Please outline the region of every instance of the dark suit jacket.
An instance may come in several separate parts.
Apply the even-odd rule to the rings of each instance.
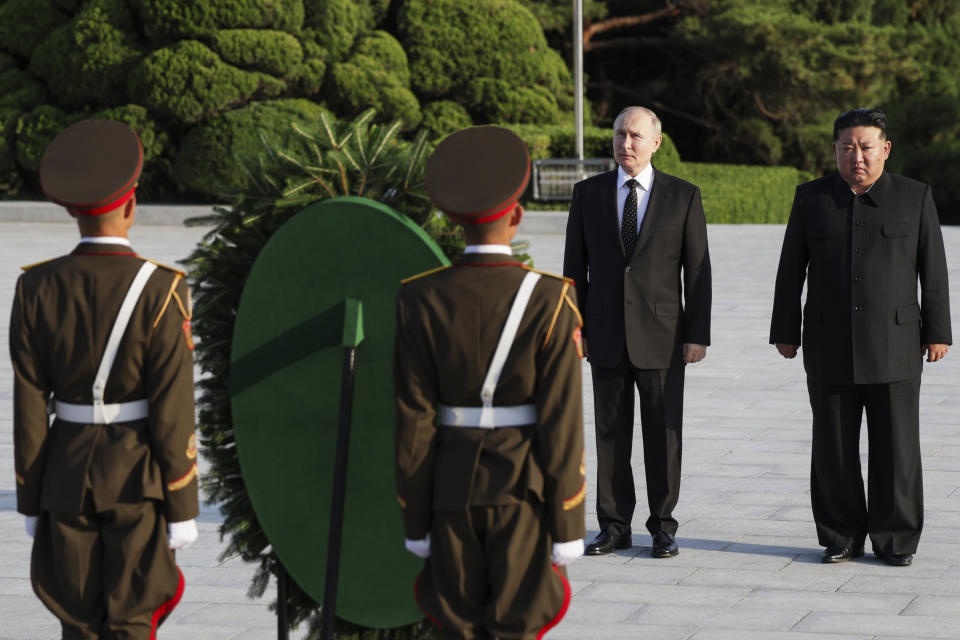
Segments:
[[[600,366],[614,366],[620,361],[625,347],[634,366],[643,369],[666,369],[678,354],[682,343],[710,345],[711,273],[705,220],[699,190],[695,185],[655,170],[648,206],[633,253],[629,258],[624,253],[616,207],[616,169],[579,182],[574,187],[567,226],[563,273],[576,281],[578,302],[583,311],[590,363]]]
[[[946,260],[941,232],[930,186],[895,174],[883,173],[866,195],[856,198],[839,173],[798,186],[786,231],[777,278],[769,342],[802,345],[806,374],[826,384],[864,384],[892,382],[921,374],[923,344],[948,344],[952,342]],[[801,295],[805,279],[808,285],[801,332]],[[918,277],[922,290],[919,303],[917,293]]]

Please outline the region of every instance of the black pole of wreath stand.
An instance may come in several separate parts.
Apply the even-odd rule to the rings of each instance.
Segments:
[[[277,591],[278,595],[277,602],[277,636],[278,640],[289,640],[288,605],[288,591],[289,579],[287,573],[283,564],[277,558]]]
[[[360,300],[348,298],[345,302],[345,312],[343,338],[344,351],[338,425],[328,541],[324,596],[321,613],[321,640],[330,640],[334,639],[335,616],[345,498],[354,383],[356,375],[356,361],[357,347],[363,339],[362,306]]]

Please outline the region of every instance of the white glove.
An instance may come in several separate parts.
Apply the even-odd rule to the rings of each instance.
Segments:
[[[179,550],[184,549],[191,545],[198,537],[198,530],[195,519],[185,521],[168,523],[168,548],[175,550]]]
[[[582,556],[584,552],[584,539],[578,539],[573,541],[553,543],[552,548],[552,562],[558,566],[564,566],[572,562]]]
[[[38,522],[38,516],[25,516],[25,529],[27,534],[32,538],[34,538],[36,533]]]
[[[405,549],[421,558],[425,559],[430,556],[430,534],[428,533],[425,538],[418,540],[405,539]]]

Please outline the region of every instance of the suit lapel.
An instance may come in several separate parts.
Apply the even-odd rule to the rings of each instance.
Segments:
[[[621,255],[625,254],[620,233],[619,213],[617,209],[616,195],[617,183],[617,170],[615,169],[607,174],[608,177],[598,184],[601,191],[599,199],[600,205],[600,227],[604,235],[609,235],[620,250]]]
[[[662,173],[654,169],[654,177],[644,217],[639,230],[637,242],[634,250],[634,254],[640,252],[643,248],[652,234],[652,229],[660,214],[660,203],[665,199],[666,195],[664,192],[666,188],[665,184],[667,181]]]

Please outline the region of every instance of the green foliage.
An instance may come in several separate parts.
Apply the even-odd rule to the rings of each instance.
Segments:
[[[49,99],[49,95],[42,83],[38,81],[28,72],[14,68],[6,71],[0,71],[0,108],[20,110],[27,110],[44,103]]]
[[[286,99],[254,103],[242,108],[222,113],[192,128],[181,141],[181,147],[174,162],[174,175],[180,183],[191,189],[220,198],[242,192],[248,187],[251,177],[240,162],[262,152],[264,141],[272,147],[291,150],[300,156],[309,150],[302,147],[306,139],[295,132],[294,126],[311,130],[319,126],[324,110],[312,102],[302,99]]]
[[[20,167],[35,173],[39,168],[41,158],[46,147],[53,138],[64,128],[73,122],[63,111],[52,105],[40,105],[22,116],[18,121],[15,133],[17,161]]]
[[[423,116],[422,127],[428,131],[432,140],[437,141],[454,132],[472,126],[473,122],[468,112],[463,106],[456,102],[448,100],[432,102],[424,106],[422,112]]]
[[[358,35],[365,30],[372,27],[373,11],[368,3],[349,0],[305,0],[305,9],[304,34],[324,48],[328,55],[327,63],[342,60],[351,49]]]
[[[180,0],[132,0],[132,4],[139,16],[147,36],[155,45],[164,45],[180,39],[194,39],[210,36],[223,29],[251,28],[270,29],[297,33],[304,21],[304,0],[195,0],[187,2]]]
[[[271,577],[276,575],[279,567],[248,499],[236,453],[231,416],[229,378],[230,346],[242,288],[257,255],[270,237],[289,217],[315,201],[340,195],[359,195],[378,200],[425,223],[429,233],[449,248],[452,243],[449,227],[435,227],[423,186],[423,170],[429,149],[423,132],[407,144],[398,138],[400,123],[373,125],[373,111],[367,111],[352,122],[339,123],[324,113],[308,127],[289,125],[286,138],[296,144],[264,144],[249,169],[252,180],[229,208],[217,208],[214,216],[198,221],[215,225],[187,261],[195,304],[196,361],[204,373],[197,382],[201,392],[198,403],[200,439],[211,468],[203,477],[208,498],[223,505],[221,534],[230,540],[222,558],[236,555],[259,566],[249,593],[256,598],[263,595]],[[307,624],[310,638],[319,638],[319,606],[295,584],[291,584],[287,608],[293,626]],[[428,623],[421,623],[399,630],[364,630],[338,620],[338,638],[389,638],[413,640],[436,637]]]
[[[13,56],[4,52],[0,51],[0,74],[4,73],[11,70],[18,68],[17,62]]]
[[[16,169],[15,128],[20,115],[18,110],[0,107],[0,199],[3,199],[3,193],[14,193],[22,188],[22,181]]]
[[[11,53],[22,59],[29,59],[35,47],[41,42],[58,26],[68,21],[70,17],[58,9],[53,0],[8,0],[0,3],[0,50]]]
[[[496,79],[515,88],[539,89],[554,100],[559,96],[569,96],[571,87],[570,76],[557,53],[549,48],[537,21],[527,9],[513,0],[479,0],[470,4],[452,0],[410,0],[402,5],[397,20],[398,37],[406,50],[410,61],[412,89],[421,97],[433,99],[456,99],[478,78]],[[534,111],[545,108],[546,100],[527,92],[521,102],[532,107]],[[513,117],[474,113],[477,122],[516,121]],[[474,87],[473,96],[476,106],[478,90]],[[569,101],[569,97],[561,99],[561,104]]]
[[[475,78],[467,85],[464,96],[475,119],[479,121],[490,120],[497,122],[535,123],[554,124],[561,120],[561,115],[554,96],[541,87],[516,87],[503,80],[492,78]]]
[[[768,223],[785,224],[789,216],[796,186],[811,179],[811,174],[789,167],[774,167],[714,164],[706,163],[683,163],[676,175],[695,184],[700,187],[704,210],[708,223]]]
[[[264,29],[225,29],[215,32],[211,39],[211,47],[226,62],[237,67],[259,71],[282,77],[291,75],[303,61],[303,50],[298,39],[287,32]]]
[[[400,44],[387,32],[375,32],[369,36],[358,40],[354,52],[346,62],[336,63],[331,67],[329,81],[329,101],[338,111],[347,113],[358,112],[371,107],[382,114],[382,119],[402,121],[406,130],[415,126],[422,120],[419,102],[409,88],[409,73],[406,56]]]
[[[75,19],[58,27],[33,51],[29,71],[45,81],[51,92],[57,96],[59,105],[71,109],[90,105],[123,103],[127,76],[143,54],[132,32],[133,17],[123,0],[91,0]]]
[[[170,47],[156,50],[141,61],[134,71],[129,82],[129,92],[136,102],[143,104],[160,115],[187,123],[197,122],[257,97],[270,97],[280,95],[285,88],[285,83],[268,75],[257,72],[247,72],[226,64],[211,50],[198,41],[180,41]]]

